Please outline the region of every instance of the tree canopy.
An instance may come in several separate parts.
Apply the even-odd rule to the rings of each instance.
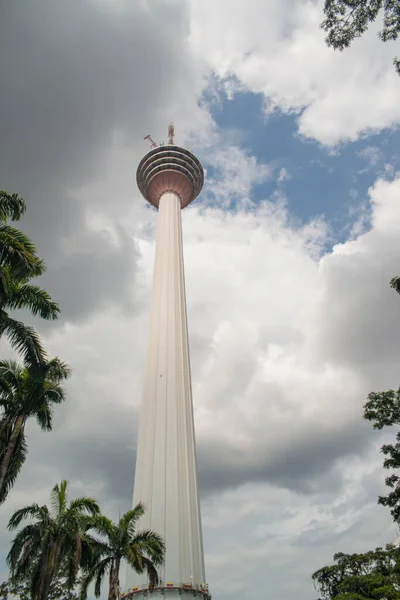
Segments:
[[[31,582],[29,576],[27,578],[21,581],[16,581],[11,578],[1,584],[0,585],[0,600],[13,600],[16,598],[20,600],[31,600]],[[67,588],[65,577],[57,576],[54,580],[49,589],[48,600],[78,600],[78,596],[76,592]]]
[[[80,600],[86,600],[88,587],[91,582],[95,582],[95,596],[100,597],[103,577],[108,572],[109,583],[108,600],[118,600],[120,593],[120,586],[119,575],[121,563],[123,558],[135,572],[140,574],[146,571],[149,581],[149,586],[154,587],[159,581],[157,567],[163,563],[164,559],[165,545],[160,535],[153,531],[149,530],[136,531],[137,520],[146,512],[144,506],[140,503],[127,512],[115,523],[103,515],[92,517],[88,523],[89,530],[101,537],[87,536],[93,550],[93,555],[98,557],[83,576]]]
[[[34,329],[11,316],[10,312],[21,309],[27,309],[34,315],[48,320],[57,318],[60,311],[58,304],[54,302],[46,291],[35,285],[31,285],[31,279],[42,275],[46,269],[44,261],[38,257],[36,248],[28,236],[8,223],[8,220],[15,221],[19,220],[26,208],[25,202],[18,195],[0,191],[0,337],[5,334],[13,348],[20,352],[25,363],[34,364],[39,363],[47,357],[39,337]]]
[[[320,595],[319,600],[400,600],[400,549],[389,545],[384,549],[380,548],[361,554],[350,554],[338,553],[334,555],[335,564],[323,567],[312,575],[313,582]]]
[[[350,46],[354,39],[361,37],[367,30],[370,24],[376,20],[378,15],[382,15],[383,21],[378,35],[383,42],[397,39],[400,32],[400,0],[325,0],[324,9],[324,19],[320,26],[327,32],[326,41],[327,45],[337,49],[342,50]],[[400,60],[396,57],[393,61],[397,72],[400,76]]]
[[[368,396],[368,400],[364,407],[364,418],[372,422],[374,428],[379,430],[389,426],[400,425],[400,387],[397,391],[391,390],[380,392],[371,392]],[[397,474],[393,473],[385,479],[385,483],[392,491],[386,496],[378,496],[378,503],[382,505],[390,508],[393,519],[398,522],[400,521],[400,478]],[[385,457],[383,464],[384,468],[389,469],[400,469],[400,430],[396,435],[396,444],[386,444],[381,447],[381,451]]]
[[[76,583],[79,567],[89,560],[90,549],[85,539],[86,524],[88,516],[98,515],[100,511],[98,504],[92,499],[88,497],[77,498],[68,503],[68,482],[64,480],[54,487],[50,495],[50,508],[45,505],[32,504],[16,511],[12,516],[8,525],[9,530],[15,531],[25,519],[30,519],[29,523],[17,531],[7,558],[14,581],[24,581],[30,573],[30,586],[31,600],[48,600],[51,586],[54,582],[61,568],[65,568],[67,589],[72,589]]]
[[[27,455],[27,446],[25,438],[25,428],[27,420],[34,417],[43,431],[51,431],[54,406],[65,400],[65,391],[61,384],[72,374],[70,368],[57,357],[53,359],[28,368],[20,366],[15,361],[0,360],[0,504],[5,500],[18,475]]]

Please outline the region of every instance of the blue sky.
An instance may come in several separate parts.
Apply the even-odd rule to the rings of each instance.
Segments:
[[[368,190],[380,174],[391,180],[400,164],[400,132],[398,128],[385,130],[379,133],[366,136],[350,144],[339,144],[333,148],[327,148],[314,140],[307,139],[298,134],[298,114],[285,114],[278,110],[266,115],[264,95],[238,91],[230,99],[222,88],[216,102],[212,94],[204,93],[205,101],[216,124],[220,129],[221,138],[238,143],[261,163],[270,164],[279,170],[284,167],[289,177],[282,186],[291,218],[303,223],[320,216],[329,224],[330,238],[326,245],[326,250],[347,238],[350,230],[362,211],[368,215]],[[254,185],[252,199],[256,203],[267,198],[273,198],[273,193],[276,188],[276,177],[264,183]],[[211,178],[214,173],[212,165],[206,163]],[[368,216],[363,226],[368,228]],[[385,164],[390,165],[390,169],[385,171]]]

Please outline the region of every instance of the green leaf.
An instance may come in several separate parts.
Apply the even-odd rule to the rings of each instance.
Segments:
[[[26,210],[26,206],[25,201],[16,194],[10,194],[4,191],[0,191],[0,220],[5,221],[8,217],[13,221],[19,220],[22,215]]]

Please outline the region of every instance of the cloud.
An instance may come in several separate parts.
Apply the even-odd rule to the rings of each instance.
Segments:
[[[127,212],[132,202],[136,165],[145,148],[143,138],[150,130],[157,139],[167,126],[172,114],[177,116],[177,127],[183,137],[189,120],[193,123],[204,118],[196,100],[202,86],[203,70],[186,49],[187,20],[184,2],[156,2],[150,11],[147,4],[124,2],[119,4],[72,1],[53,3],[41,0],[33,6],[18,1],[2,9],[0,70],[2,74],[2,93],[0,167],[1,187],[25,196],[29,212],[22,225],[36,242],[49,267],[49,274],[43,281],[64,307],[63,318],[75,319],[87,316],[92,308],[123,297],[132,281],[125,276],[126,271],[134,278],[136,258],[134,247],[120,229],[114,242],[102,231],[95,231],[88,223],[93,212]],[[107,169],[123,145],[126,154],[124,164],[130,177],[130,193],[120,197],[121,186],[113,182],[108,195],[86,196],[75,192],[95,185],[99,171]],[[109,277],[101,277],[101,270],[108,271]]]
[[[358,156],[366,160],[369,167],[376,167],[384,158],[384,154],[380,148],[376,146],[367,146],[358,152]]]
[[[319,25],[322,20],[323,2],[280,0],[251,0],[245,5],[239,0],[210,0],[201,3],[191,0],[191,32],[190,41],[194,49],[205,59],[220,78],[229,82],[229,98],[233,95],[232,86],[236,77],[239,89],[264,94],[266,112],[279,111],[298,114],[298,131],[303,136],[314,139],[327,146],[334,146],[341,142],[352,141],[369,134],[399,124],[400,110],[397,100],[400,84],[392,63],[394,49],[391,43],[383,44],[377,37],[377,24],[343,53],[334,51],[324,44],[324,34]]]
[[[335,247],[332,253],[323,259],[321,268],[324,273],[325,287],[322,293],[320,306],[316,314],[316,341],[322,358],[346,365],[356,366],[372,386],[396,385],[399,354],[398,298],[389,287],[389,280],[397,274],[399,249],[398,236],[400,225],[398,209],[398,196],[400,189],[400,178],[396,177],[393,181],[378,179],[370,190],[371,208],[371,230],[352,241]]]
[[[380,474],[377,468],[377,448],[361,461],[357,459],[342,461],[337,467],[345,477],[346,484],[344,488],[335,492],[327,492],[323,479],[313,495],[303,495],[262,483],[256,485],[248,484],[203,501],[204,526],[207,533],[206,544],[206,561],[209,579],[214,582],[213,593],[225,596],[242,597],[254,589],[254,594],[266,589],[270,595],[288,600],[295,595],[303,600],[317,596],[311,581],[311,575],[315,570],[333,562],[333,554],[340,551],[351,552],[362,552],[395,539],[396,531],[384,509],[376,507],[374,495],[379,484]]]

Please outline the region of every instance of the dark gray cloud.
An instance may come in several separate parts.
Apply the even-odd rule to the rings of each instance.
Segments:
[[[304,494],[314,493],[322,483],[326,492],[339,492],[344,483],[340,474],[335,469],[335,463],[340,458],[353,455],[361,455],[371,442],[371,429],[368,424],[357,422],[350,422],[346,427],[329,431],[324,428],[318,430],[302,431],[301,435],[291,439],[287,438],[286,444],[279,443],[272,453],[269,447],[264,448],[261,439],[247,456],[237,449],[229,447],[225,444],[199,445],[198,451],[199,463],[199,474],[201,489],[206,493],[214,493],[229,487],[233,488],[248,482],[264,482]],[[284,424],[282,426],[282,437],[285,438]],[[268,435],[268,424],[265,424],[266,436]]]
[[[39,188],[51,182],[68,187],[95,175],[98,163],[107,151],[114,131],[122,127],[126,137],[136,142],[151,126],[159,126],[153,121],[160,104],[170,102],[173,96],[178,72],[183,66],[180,58],[182,31],[186,24],[183,7],[175,2],[175,9],[163,3],[156,3],[150,12],[140,3],[126,3],[121,11],[105,8],[106,4],[78,0],[55,2],[40,0],[33,5],[18,1],[2,5],[0,70],[2,75],[2,145],[1,154],[2,176],[13,185],[36,184]],[[54,197],[47,200],[53,206],[58,204]],[[28,194],[32,190],[28,187],[20,191]]]
[[[390,279],[398,274],[398,255],[400,248],[397,234],[375,232],[360,252],[326,260],[326,285],[321,303],[321,311],[316,312],[316,321],[319,325],[317,339],[321,360],[332,360],[336,363],[358,368],[364,378],[370,381],[373,388],[387,385],[398,386],[398,364],[400,357],[400,298],[389,285]]]
[[[156,3],[150,12],[142,3],[128,3],[120,7],[89,1],[54,2],[39,0],[35,4],[18,1],[1,5],[0,11],[0,72],[2,84],[0,119],[1,142],[0,151],[0,188],[20,193],[28,201],[28,211],[21,224],[34,241],[48,265],[48,272],[42,282],[62,305],[64,318],[72,319],[87,315],[105,301],[127,304],[128,289],[134,281],[137,252],[133,244],[124,238],[118,250],[98,232],[88,232],[85,219],[88,206],[103,208],[123,216],[129,208],[132,198],[99,194],[95,203],[84,197],[76,198],[72,191],[98,177],[117,131],[123,131],[123,137],[132,153],[132,195],[138,196],[135,190],[135,166],[144,150],[142,136],[166,124],[169,117],[163,113],[163,105],[167,110],[175,94],[183,90],[183,79],[186,69],[182,43],[187,23],[182,3]],[[65,245],[74,244],[77,239],[82,250],[75,255],[65,255]],[[103,252],[96,254],[86,250],[96,244],[103,246]]]

